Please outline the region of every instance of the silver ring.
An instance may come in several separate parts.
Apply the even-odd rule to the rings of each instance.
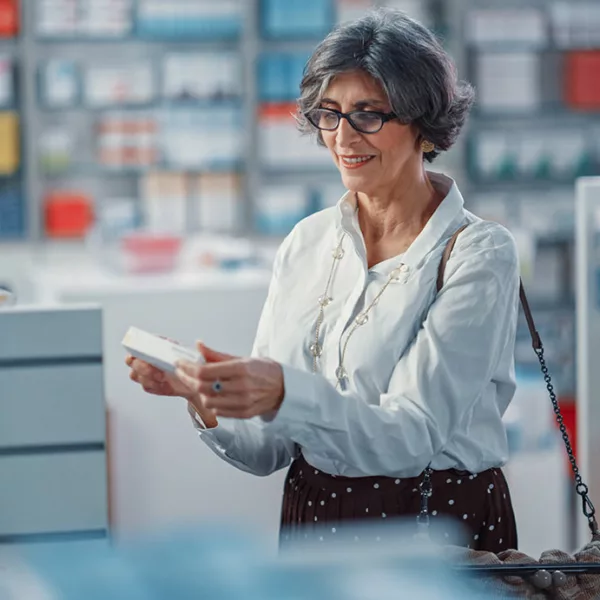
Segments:
[[[220,393],[222,390],[222,383],[218,380],[217,380],[212,383],[212,390],[216,393]]]

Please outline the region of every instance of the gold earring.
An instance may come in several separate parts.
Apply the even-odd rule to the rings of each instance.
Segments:
[[[424,154],[425,153],[429,153],[435,150],[435,145],[430,141],[424,140],[421,144],[421,148]]]

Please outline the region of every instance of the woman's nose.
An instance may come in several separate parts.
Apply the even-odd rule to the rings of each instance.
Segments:
[[[345,145],[353,140],[356,140],[360,135],[350,124],[347,119],[341,117],[338,127],[336,131],[336,140],[339,146],[344,147]]]

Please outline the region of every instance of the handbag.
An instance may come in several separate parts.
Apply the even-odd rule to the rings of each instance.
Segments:
[[[591,542],[574,555],[558,550],[543,551],[539,561],[516,550],[507,550],[497,554],[485,551],[476,551],[456,546],[445,546],[444,553],[454,568],[464,575],[476,576],[487,597],[512,597],[541,599],[545,598],[589,600],[600,598],[600,534],[595,516],[595,509],[589,497],[589,490],[579,471],[545,359],[543,344],[536,328],[523,285],[520,280],[519,298],[531,338],[533,349],[539,361],[541,370],[574,477],[575,490],[581,501],[581,509],[587,520],[592,537]],[[426,535],[429,527],[428,500],[434,493],[431,482],[431,470],[429,466],[425,469],[420,486],[420,513],[417,518],[418,533]],[[438,269],[437,293],[442,289],[446,264],[459,235],[469,225],[464,225],[452,236],[444,250]]]

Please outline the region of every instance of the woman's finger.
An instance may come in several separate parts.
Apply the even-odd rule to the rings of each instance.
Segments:
[[[175,374],[180,381],[189,388],[192,392],[198,392],[199,387],[201,382],[196,378],[192,376],[188,375],[188,373],[181,368],[176,368]]]
[[[188,375],[196,379],[212,381],[219,379],[223,381],[229,379],[245,377],[248,373],[248,366],[247,361],[239,358],[234,360],[217,363],[203,364],[199,365],[188,361],[178,361],[177,366],[181,370]]]
[[[244,396],[248,391],[248,386],[246,381],[242,379],[232,379],[228,380],[214,380],[210,381],[206,380],[198,380],[198,392],[208,397],[222,397],[226,394],[230,394],[238,396]],[[218,381],[220,385],[220,390],[216,391],[213,386]]]

